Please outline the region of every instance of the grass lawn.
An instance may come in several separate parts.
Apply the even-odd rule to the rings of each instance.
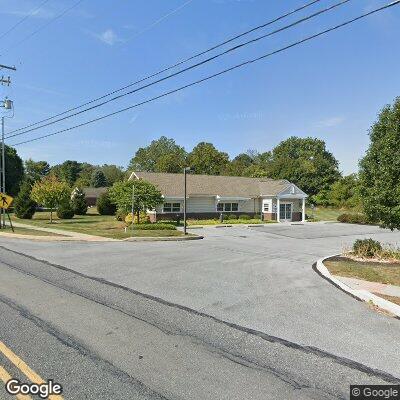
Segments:
[[[344,212],[349,212],[349,210],[321,207],[316,207],[313,211],[310,207],[306,209],[306,213],[309,218],[313,216],[315,220],[320,221],[337,221],[337,217],[341,214],[346,213]]]
[[[64,235],[61,235],[50,232],[40,231],[32,229],[26,228],[14,227],[14,232],[12,232],[11,228],[7,228],[6,230],[0,230],[0,233],[16,234],[23,235],[45,236],[53,236],[64,237]]]
[[[126,234],[124,230],[126,223],[115,220],[115,216],[105,216],[97,214],[96,208],[91,208],[85,216],[74,216],[74,218],[70,220],[61,220],[57,218],[56,213],[53,213],[53,224],[50,223],[50,212],[36,212],[32,220],[20,220],[13,215],[12,218],[13,221],[45,228],[51,228],[75,232],[98,236],[120,239],[131,237],[132,233],[128,230]],[[147,237],[181,236],[184,233],[174,230],[134,230],[134,236]]]
[[[376,282],[400,286],[400,263],[388,263],[366,262],[356,261],[346,258],[332,258],[334,259],[324,261],[325,266],[327,267],[331,274],[340,276],[357,278],[372,282]]]

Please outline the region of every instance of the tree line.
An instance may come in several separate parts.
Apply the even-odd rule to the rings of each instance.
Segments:
[[[69,160],[51,167],[46,161],[26,160],[24,164],[14,148],[6,147],[7,190],[10,195],[17,195],[22,182],[27,181],[32,185],[37,182],[51,176],[73,188],[112,186],[126,179],[131,171],[181,173],[184,167],[189,166],[195,174],[265,177],[275,179],[286,179],[296,184],[309,195],[309,202],[318,205],[361,209],[373,220],[383,222],[384,226],[391,228],[400,224],[400,97],[391,104],[384,107],[370,130],[370,147],[359,164],[360,168],[358,173],[345,176],[340,173],[338,160],[327,149],[324,141],[317,138],[290,137],[280,143],[270,151],[262,152],[251,150],[241,153],[231,160],[227,153],[219,150],[211,143],[200,142],[189,152],[170,138],[163,136],[136,151],[126,170],[115,165],[98,166]]]

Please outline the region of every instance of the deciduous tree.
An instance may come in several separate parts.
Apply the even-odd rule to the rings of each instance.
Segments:
[[[50,223],[54,222],[53,221],[53,212],[55,208],[65,200],[69,200],[70,194],[70,188],[67,183],[59,180],[53,175],[49,175],[34,183],[31,193],[31,198],[39,204],[51,209],[50,210]]]
[[[360,164],[360,193],[363,205],[364,211],[370,220],[381,222],[382,226],[393,230],[400,229],[400,158],[399,154],[400,132],[400,97],[395,100],[393,104],[385,106],[381,111],[376,122],[372,126],[369,133],[370,139],[370,146]]]
[[[196,174],[221,175],[228,165],[229,161],[229,157],[227,153],[218,151],[213,144],[204,142],[200,142],[197,146],[195,146],[191,152],[188,157],[188,165],[193,169]]]

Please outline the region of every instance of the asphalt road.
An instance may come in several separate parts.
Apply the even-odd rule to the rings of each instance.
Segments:
[[[400,321],[377,313],[333,287],[312,270],[312,264],[319,257],[335,253],[358,237],[374,237],[384,242],[396,243],[400,235],[375,228],[335,224],[310,224],[305,226],[273,226],[250,228],[206,229],[204,240],[187,242],[123,243],[34,242],[23,240],[2,240],[0,251],[0,341],[45,380],[50,378],[64,385],[64,399],[315,399],[348,398],[350,383],[400,383],[399,333]],[[24,372],[2,353],[0,345],[0,363],[11,375],[24,379]],[[12,398],[0,386],[0,398]]]

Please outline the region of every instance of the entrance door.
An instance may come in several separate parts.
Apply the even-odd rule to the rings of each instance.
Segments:
[[[292,203],[281,203],[280,206],[280,221],[283,222],[287,222],[292,221]]]

